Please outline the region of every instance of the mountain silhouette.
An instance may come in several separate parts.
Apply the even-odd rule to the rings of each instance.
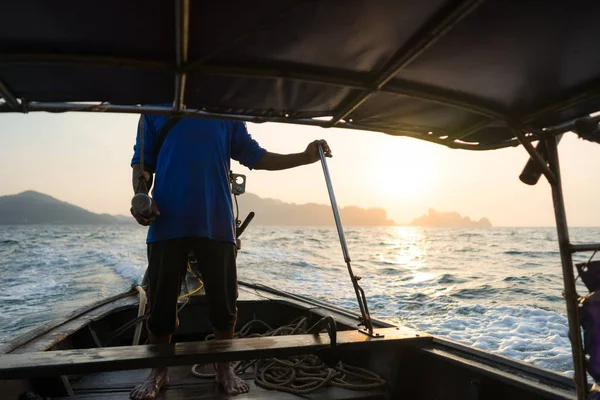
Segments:
[[[99,214],[93,213],[82,208],[59,200],[51,196],[30,190],[14,195],[0,196],[0,225],[15,224],[112,224],[135,223],[134,219],[130,216]],[[282,225],[311,226],[334,225],[333,215],[330,205],[312,203],[299,205],[278,200],[263,198],[250,193],[246,193],[238,198],[241,220],[251,211],[257,213],[252,225]],[[365,209],[353,206],[340,208],[342,222],[346,225],[393,225],[394,221],[387,219],[386,211],[380,208]]]
[[[410,225],[416,226],[433,227],[492,227],[491,223],[486,217],[479,220],[472,220],[468,217],[462,217],[458,212],[439,212],[430,208],[427,214],[412,221]]]
[[[14,195],[0,196],[0,224],[101,224],[114,224],[119,223],[117,219],[107,214],[96,214],[66,202],[63,202],[48,195],[33,191],[27,191]]]
[[[113,224],[136,223],[131,216],[100,214],[93,213],[75,205],[61,201],[51,196],[31,190],[14,195],[0,196],[0,225],[27,224]],[[335,224],[330,204],[311,203],[303,204],[287,203],[277,199],[262,198],[250,192],[238,197],[240,217],[242,221],[251,210],[256,214],[252,225],[330,226]],[[341,222],[347,226],[378,226],[395,225],[395,222],[387,218],[386,210],[379,208],[366,209],[355,206],[340,207]],[[413,220],[410,225],[417,226],[435,226],[490,227],[492,223],[486,218],[472,220],[455,212],[440,212],[430,209],[428,214]]]
[[[254,225],[279,225],[312,226],[335,225],[331,205],[313,203],[303,204],[287,203],[279,200],[263,198],[250,193],[246,193],[238,197],[240,213],[239,219],[243,220],[250,211],[254,211],[256,215],[252,223]],[[364,209],[354,206],[340,207],[340,214],[343,225],[352,226],[367,226],[394,225],[394,221],[387,218],[386,210],[379,208]]]

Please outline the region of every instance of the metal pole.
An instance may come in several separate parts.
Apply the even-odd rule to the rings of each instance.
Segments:
[[[570,248],[572,253],[581,252],[587,252],[600,251],[600,244],[598,243],[585,243],[583,244],[571,244]]]
[[[351,261],[348,250],[343,230],[335,196],[333,189],[332,183],[323,149],[321,145],[319,145],[319,151],[323,170],[329,195],[332,208],[337,229],[344,257],[345,262],[349,263]]]
[[[343,254],[354,289],[361,313],[362,317],[362,322],[367,330],[369,335],[373,336],[373,328],[367,304],[366,297],[363,290],[358,283],[361,277],[356,277],[353,273],[351,266],[351,261],[346,242],[336,201],[334,192],[323,149],[321,145],[319,145],[319,153],[329,195],[332,208],[337,229]]]
[[[546,138],[549,160],[549,166],[556,178],[556,182],[551,184],[559,246],[560,251],[564,284],[564,294],[566,302],[569,328],[569,336],[572,347],[572,355],[574,367],[574,380],[576,384],[577,400],[584,400],[587,398],[588,388],[585,364],[585,358],[583,350],[578,310],[578,296],[576,290],[572,256],[572,248],[570,242],[563,195],[557,146],[557,140],[555,136],[550,136]]]
[[[20,105],[16,97],[2,81],[0,81],[0,97],[2,97],[9,106],[14,110],[20,110]]]
[[[187,75],[184,71],[188,58],[189,24],[189,0],[176,0],[175,24],[176,28],[176,65],[178,69],[175,78],[175,82],[174,107],[175,111],[180,111],[184,106],[185,88]]]
[[[24,102],[21,107],[29,112],[39,112],[43,111],[54,112],[71,112],[122,113],[170,116],[190,118],[210,118],[259,123],[272,122],[311,126],[330,127],[329,121],[325,119],[284,117],[283,115],[265,117],[261,116],[232,114],[209,112],[199,109],[185,108],[178,112],[173,107],[142,106],[130,105],[115,105],[104,102],[90,105],[86,104],[66,102]],[[474,150],[478,151],[514,147],[519,144],[517,139],[506,140],[500,143],[484,144],[476,144],[462,143],[439,139],[434,135],[428,135],[427,132],[407,129],[385,129],[375,126],[361,125],[354,122],[345,124],[343,128],[348,129],[380,132],[396,136],[402,136],[411,137],[439,144],[456,149]],[[16,112],[9,105],[0,103],[0,113]]]
[[[563,123],[546,128],[542,129],[545,134],[557,134],[564,133],[570,131],[577,131],[578,123],[584,121],[587,123],[600,123],[600,114],[592,116],[587,116],[570,120]]]

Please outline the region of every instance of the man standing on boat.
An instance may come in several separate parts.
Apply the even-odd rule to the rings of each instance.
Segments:
[[[186,118],[177,121],[161,116],[143,115],[137,132],[144,131],[144,172],[140,164],[140,135],[138,134],[132,161],[134,192],[148,194],[154,180],[152,208],[150,215],[131,210],[138,223],[149,227],[147,239],[148,263],[148,316],[147,325],[150,344],[168,344],[178,324],[176,307],[182,281],[185,276],[189,251],[195,253],[204,281],[204,285],[210,308],[210,318],[216,339],[232,339],[237,317],[237,286],[235,228],[229,182],[230,159],[236,160],[250,169],[282,170],[313,163],[320,159],[318,146],[322,145],[327,156],[331,158],[331,152],[325,140],[318,140],[309,144],[304,152],[284,155],[265,151],[248,133],[245,123],[212,119]],[[135,388],[131,393],[131,399],[154,399],[168,380],[166,368],[154,368],[145,382]],[[216,370],[216,380],[229,395],[248,392],[249,387],[242,379],[238,378],[229,363],[218,363]]]

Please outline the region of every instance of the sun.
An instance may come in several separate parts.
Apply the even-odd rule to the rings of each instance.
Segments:
[[[410,144],[404,146],[396,145],[388,147],[377,152],[377,156],[372,159],[370,165],[370,170],[368,174],[372,190],[381,197],[388,199],[413,199],[425,196],[436,186],[436,160],[431,157],[423,146]]]

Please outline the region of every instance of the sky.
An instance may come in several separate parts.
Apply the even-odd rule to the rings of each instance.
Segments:
[[[527,186],[517,179],[529,156],[522,147],[488,151],[457,150],[411,138],[395,137],[381,133],[267,123],[247,125],[249,132],[267,150],[283,154],[302,152],[308,143],[316,139],[327,139],[334,156],[328,163],[337,200],[340,206],[354,205],[366,208],[382,207],[396,223],[406,223],[433,208],[438,211],[454,211],[474,219],[488,217],[494,226],[554,226],[554,218],[550,187],[542,176],[537,186]],[[0,195],[16,194],[26,190],[36,190],[95,212],[128,215],[132,195],[130,163],[135,139],[138,115],[78,113],[61,113],[0,114]],[[600,146],[580,139],[570,132],[564,137],[559,146],[568,222],[573,226],[600,226],[598,171],[600,167]],[[232,161],[232,171],[247,175],[247,191],[261,196],[299,204],[310,202],[328,204],[329,200],[320,163],[284,171],[252,171]]]

